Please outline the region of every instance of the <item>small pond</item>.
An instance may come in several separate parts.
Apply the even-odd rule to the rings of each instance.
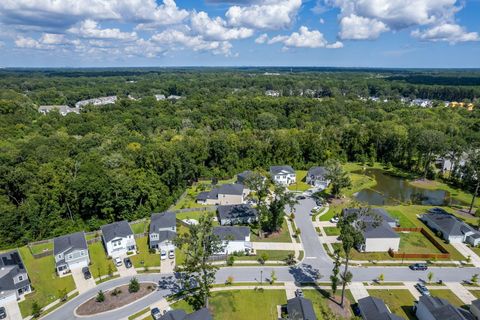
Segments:
[[[367,169],[353,172],[359,174],[364,174],[373,178],[377,181],[377,185],[371,188],[362,190],[354,195],[358,201],[367,203],[370,205],[396,205],[404,203],[408,203],[426,205],[451,205],[460,204],[460,202],[451,198],[449,192],[444,190],[430,190],[412,186],[406,179],[386,174],[382,169]]]

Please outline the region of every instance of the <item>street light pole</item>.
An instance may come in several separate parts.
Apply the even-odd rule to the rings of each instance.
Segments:
[[[260,279],[261,279],[260,283],[262,286],[263,280],[263,270],[260,270],[261,275]]]

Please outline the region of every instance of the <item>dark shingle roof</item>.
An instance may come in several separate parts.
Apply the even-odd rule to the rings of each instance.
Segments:
[[[311,167],[308,171],[307,175],[312,178],[319,179],[324,179],[328,172],[326,168],[324,167],[318,166],[314,166],[316,167]]]
[[[271,166],[270,169],[270,173],[273,177],[273,175],[284,174],[291,174],[295,173],[294,169],[290,166],[286,165],[282,166]]]
[[[54,238],[54,255],[62,253],[67,253],[71,251],[78,250],[87,250],[88,248],[84,232],[78,232]]]
[[[310,300],[302,297],[295,297],[287,301],[287,305],[288,319],[293,320],[316,320],[317,318],[314,311],[312,303]]]
[[[249,236],[250,232],[250,228],[245,226],[218,226],[213,228],[213,233],[216,235],[222,240],[240,241],[244,241],[247,236]]]
[[[19,282],[15,283],[13,279],[19,274],[26,273],[27,271],[18,251],[16,250],[6,252],[0,254],[0,297],[4,291],[16,290],[25,286],[30,283],[27,277]]]
[[[242,172],[237,175],[237,183],[242,184],[244,184],[248,178],[249,179],[252,176],[253,172],[249,170],[247,170]]]
[[[241,184],[227,184],[220,186],[220,188],[218,190],[218,194],[237,195],[241,195],[243,194],[244,186]]]
[[[363,223],[365,227],[363,233],[365,238],[399,238],[399,236],[392,228],[392,227],[388,224],[397,221],[389,216],[387,212],[383,209],[379,208],[370,209],[366,214],[364,214],[357,216],[359,222]],[[356,208],[345,208],[342,212],[343,215],[346,216],[360,213],[360,209]]]
[[[432,222],[436,224],[442,233],[446,235],[457,236],[462,236],[468,232],[475,232],[475,230],[468,225],[451,214],[440,208],[433,208],[427,213],[421,216],[421,220],[428,222]]]
[[[174,212],[170,212],[166,211],[168,212],[157,213],[152,214],[151,216],[150,229],[150,233],[155,232],[159,232],[157,231],[161,228],[171,228],[176,226],[176,215]]]
[[[385,304],[382,300],[375,297],[369,296],[358,300],[358,305],[362,315],[365,320],[402,320],[403,318],[391,313]]]
[[[257,210],[249,205],[245,204],[240,204],[242,205],[226,205],[218,206],[217,210],[218,212],[219,220],[221,221],[226,219],[247,218],[256,218],[257,216]]]
[[[207,308],[202,308],[190,314],[188,314],[183,310],[175,310],[169,311],[163,315],[160,319],[161,320],[213,320],[212,316]]]
[[[373,209],[369,209],[367,213],[360,216],[361,220],[365,222],[371,222],[375,221],[380,217],[382,221],[389,223],[393,223],[397,221],[396,220],[390,216],[386,210],[382,208],[371,208]],[[360,209],[358,208],[345,208],[342,212],[343,216],[347,216],[351,214],[360,214]]]
[[[419,303],[422,303],[430,312],[436,320],[459,320],[474,319],[469,317],[469,314],[463,313],[460,309],[453,306],[446,300],[441,298],[429,296],[421,296],[419,299]]]
[[[118,237],[125,237],[129,235],[133,235],[132,229],[131,228],[127,221],[122,221],[116,222],[106,225],[102,226],[101,231],[102,229],[102,235],[106,242],[108,242]]]

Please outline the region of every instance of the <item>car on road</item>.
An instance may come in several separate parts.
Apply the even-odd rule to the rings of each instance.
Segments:
[[[6,311],[4,307],[0,307],[0,319],[6,319],[7,315]]]
[[[169,250],[169,251],[168,255],[169,259],[174,259],[175,257],[175,251],[173,250]]]
[[[159,308],[155,307],[156,308],[152,308],[151,313],[152,318],[156,320],[160,319],[162,317],[161,310],[160,312]]]
[[[300,195],[295,198],[298,200],[302,200],[306,199],[306,197],[302,195]]]
[[[122,260],[118,257],[114,259],[115,266],[118,267],[122,266]]]
[[[130,259],[131,258],[126,257],[125,259],[124,257],[124,263],[126,267],[126,268],[130,268],[132,267],[132,263]]]
[[[420,283],[417,283],[415,286],[416,289],[423,295],[430,295],[430,293],[427,287],[424,285]]]
[[[337,216],[333,217],[330,219],[331,224],[332,223],[338,223],[339,221],[339,217]]]
[[[164,249],[163,251],[162,249],[160,257],[162,261],[163,260],[167,259],[167,253]]]
[[[412,270],[417,271],[424,271],[428,269],[428,266],[425,264],[420,263],[416,263],[411,265],[408,267]]]
[[[295,294],[296,297],[303,297],[304,295],[302,289],[296,289]]]
[[[90,271],[88,267],[83,267],[82,270],[83,275],[85,280],[90,279],[92,276]]]
[[[321,206],[316,206],[311,210],[317,211],[321,210]]]

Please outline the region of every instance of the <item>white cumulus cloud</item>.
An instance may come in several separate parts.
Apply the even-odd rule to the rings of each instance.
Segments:
[[[343,39],[364,40],[367,39],[375,39],[379,37],[381,33],[390,30],[383,22],[373,19],[357,16],[352,14],[342,18],[340,22],[340,38]]]
[[[193,13],[191,19],[191,26],[193,30],[207,39],[214,40],[222,40],[220,41],[229,40],[242,39],[247,38],[252,36],[254,32],[252,29],[243,27],[238,28],[232,27],[233,28],[228,27],[226,21],[219,17],[213,18],[215,19],[210,18],[206,12],[201,12],[197,13]]]
[[[297,13],[301,6],[302,2],[301,0],[267,0],[259,3],[247,6],[231,6],[225,14],[228,21],[232,26],[244,26],[249,28],[264,29],[280,29],[290,27],[295,19]]]
[[[294,32],[289,35],[280,35],[276,36],[269,40],[268,39],[268,44],[281,43],[286,47],[307,48],[340,48],[344,46],[341,42],[337,42],[333,44],[329,44],[320,31],[316,30],[310,30],[305,26],[301,26],[298,32]]]
[[[412,36],[425,41],[444,41],[454,43],[458,42],[479,41],[480,37],[477,32],[468,32],[462,27],[456,24],[444,23],[422,31],[418,29],[412,32]]]
[[[134,32],[123,32],[117,28],[113,28],[101,29],[96,21],[88,19],[78,25],[67,30],[69,33],[74,34],[78,36],[83,38],[102,39],[108,39],[128,41],[132,41],[137,39],[137,34]]]

